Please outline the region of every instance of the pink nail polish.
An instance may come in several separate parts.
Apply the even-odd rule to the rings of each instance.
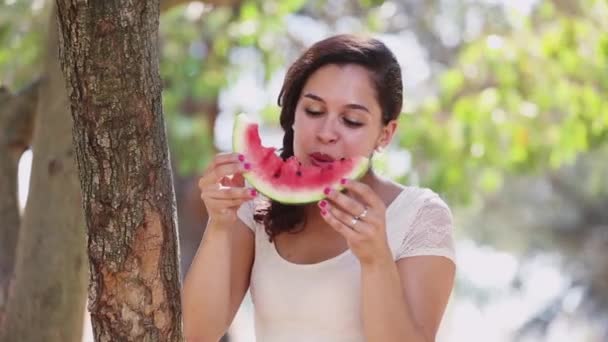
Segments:
[[[324,200],[323,200],[319,202],[319,206],[322,208],[324,208],[327,204],[328,203]]]
[[[245,163],[244,166],[245,169],[248,170],[252,167],[251,166],[250,163]]]
[[[245,158],[244,155],[240,154],[238,156],[238,160],[242,162],[246,159]]]
[[[250,193],[252,197],[256,197],[257,195],[257,191],[254,189],[253,188],[250,192]]]
[[[340,182],[342,183],[340,184],[344,184],[343,185],[347,183],[347,179],[343,178],[342,178]]]
[[[322,210],[320,211],[321,215],[325,216],[327,214],[326,210]]]
[[[331,189],[329,188],[325,188],[324,190],[324,194],[326,195],[330,195],[329,194],[331,191]]]

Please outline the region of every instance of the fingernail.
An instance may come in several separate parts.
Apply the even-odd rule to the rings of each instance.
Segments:
[[[250,192],[250,193],[252,197],[256,197],[257,195],[257,191],[254,189],[253,188]]]
[[[342,183],[340,184],[344,184],[343,185],[347,183],[347,179],[343,178],[342,178],[340,182]]]
[[[238,156],[238,160],[242,162],[242,161],[246,160],[245,159],[244,155],[240,154]]]
[[[326,210],[321,209],[323,210],[320,211],[321,215],[325,216],[327,214]]]
[[[252,167],[251,166],[250,163],[245,163],[244,166],[245,169],[248,170]]]
[[[324,190],[324,194],[326,195],[330,195],[329,194],[331,191],[331,189],[329,188],[325,188]]]
[[[322,208],[326,206],[327,205],[327,201],[323,200],[319,202],[319,206]]]

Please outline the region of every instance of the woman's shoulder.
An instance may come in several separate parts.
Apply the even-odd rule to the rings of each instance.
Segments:
[[[266,203],[265,199],[261,198],[263,196],[258,196],[257,198],[247,201],[241,204],[237,211],[237,217],[249,228],[255,233],[257,229],[262,225],[254,219],[258,209],[263,208]]]
[[[413,185],[403,185],[396,183],[390,184],[390,186],[395,194],[386,208],[396,212],[402,213],[405,211],[410,211],[413,209],[418,209],[423,206],[433,205],[442,206],[449,209],[447,204],[438,193],[430,188]]]
[[[392,248],[395,254],[395,260],[408,256],[421,255],[441,255],[454,259],[453,232],[453,219],[451,210],[445,200],[436,192],[429,188],[414,186],[404,186],[402,190],[391,204],[387,210],[387,229]]]

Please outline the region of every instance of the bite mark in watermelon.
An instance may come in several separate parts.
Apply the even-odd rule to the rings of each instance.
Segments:
[[[247,162],[251,164],[251,169],[243,174],[245,179],[262,194],[279,202],[290,204],[298,204],[309,203],[325,198],[324,189],[329,188],[343,190],[341,179],[358,179],[363,176],[368,169],[370,162],[369,158],[361,156],[337,160],[324,167],[320,167],[312,165],[302,165],[295,157],[291,157],[284,161],[276,153],[276,148],[262,146],[257,124],[245,114],[240,114],[235,117],[233,132],[233,150],[244,155]]]

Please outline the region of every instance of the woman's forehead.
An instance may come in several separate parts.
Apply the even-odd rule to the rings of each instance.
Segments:
[[[345,65],[341,66],[333,65],[328,65],[319,69],[309,77],[302,91],[301,96],[330,103],[356,103],[368,106],[377,105],[374,86],[368,70],[361,66],[355,65]]]

